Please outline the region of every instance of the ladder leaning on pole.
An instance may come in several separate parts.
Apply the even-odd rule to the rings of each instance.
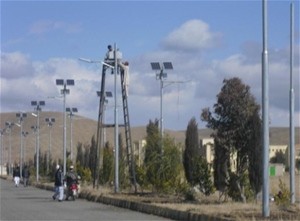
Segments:
[[[126,142],[127,162],[128,166],[130,179],[132,185],[134,185],[135,191],[136,193],[137,191],[136,177],[135,168],[134,153],[132,144],[131,133],[129,117],[128,100],[127,82],[128,74],[128,64],[126,61],[124,64],[120,63],[119,65],[121,68],[120,67],[121,87],[122,94],[123,108],[124,118],[125,136]]]
[[[119,62],[118,65],[118,69],[120,70],[121,84],[122,97],[123,107],[124,120],[125,134],[126,144],[127,162],[129,171],[130,181],[133,186],[134,184],[135,192],[137,192],[137,188],[135,168],[134,155],[131,136],[131,131],[130,126],[128,105],[126,80],[128,68],[128,66]],[[101,147],[103,139],[103,128],[108,127],[115,126],[113,125],[104,125],[103,122],[104,105],[105,99],[105,81],[106,73],[107,69],[109,69],[107,65],[114,66],[114,62],[110,59],[109,60],[105,60],[105,64],[103,64],[101,86],[99,104],[98,124],[97,129],[97,140],[96,161],[96,165],[94,185],[98,187],[99,173],[100,169],[103,165],[103,147]]]

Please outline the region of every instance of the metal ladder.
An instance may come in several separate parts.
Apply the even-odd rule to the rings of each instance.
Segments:
[[[120,69],[121,85],[122,97],[123,107],[124,121],[125,135],[126,145],[127,161],[129,172],[130,181],[134,188],[136,193],[137,191],[136,175],[135,170],[134,153],[132,143],[129,116],[128,102],[126,89],[125,74],[126,65],[120,63],[118,66],[119,71]],[[115,125],[107,125],[103,124],[104,103],[105,101],[105,82],[106,72],[108,68],[107,66],[103,65],[102,70],[102,75],[100,95],[99,108],[98,120],[97,133],[97,155],[96,153],[97,162],[95,178],[94,183],[98,188],[99,172],[100,169],[103,165],[103,147],[101,147],[103,140],[103,127],[111,127]]]
[[[132,144],[131,133],[129,116],[128,101],[127,97],[126,79],[125,81],[126,73],[126,69],[122,67],[120,73],[121,77],[121,84],[122,96],[123,106],[124,120],[125,134],[126,144],[127,158],[127,162],[129,169],[130,180],[132,185],[134,185],[135,191],[136,193],[137,191],[136,178],[135,168],[134,153]]]

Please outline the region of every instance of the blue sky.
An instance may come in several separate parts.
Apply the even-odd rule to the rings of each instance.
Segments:
[[[123,59],[130,62],[130,89],[129,103],[132,126],[146,125],[150,119],[159,118],[160,103],[159,84],[150,66],[150,61],[172,61],[175,70],[168,72],[168,81],[189,81],[183,84],[173,84],[164,89],[164,127],[177,130],[185,129],[190,119],[196,117],[200,128],[206,126],[200,120],[200,113],[203,108],[212,106],[215,102],[224,78],[240,77],[244,83],[249,85],[258,102],[261,103],[261,66],[260,62],[262,47],[262,1],[242,1],[1,1],[1,112],[20,111],[30,111],[30,100],[45,99],[49,96],[55,96],[58,92],[55,82],[56,78],[75,79],[75,86],[68,97],[68,104],[78,107],[81,116],[97,119],[97,98],[94,91],[99,90],[100,74],[100,67],[95,64],[86,64],[79,61],[79,57],[103,60],[107,45],[116,43],[123,54]],[[290,1],[268,1],[270,82],[270,116],[272,126],[288,126],[289,60],[289,14]],[[296,105],[296,125],[299,125],[299,1],[295,1],[295,62],[294,81]],[[46,109],[61,111],[60,101],[46,100]],[[113,90],[113,78],[109,77],[107,86],[107,90]],[[107,115],[107,121],[112,121],[113,109]]]

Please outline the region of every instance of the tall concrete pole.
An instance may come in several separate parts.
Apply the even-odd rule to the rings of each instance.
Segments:
[[[119,151],[118,132],[119,134],[118,129],[119,125],[118,124],[118,115],[117,96],[117,80],[118,68],[117,49],[116,42],[114,45],[114,81],[115,107],[114,115],[115,127],[114,135],[115,151],[115,193],[118,193],[119,191]]]
[[[40,111],[38,106],[37,109],[37,148],[36,152],[37,150],[36,157],[36,181],[39,182],[39,164],[40,162],[39,163],[40,154],[39,156],[40,152]]]
[[[291,196],[290,197],[291,203],[295,203],[295,138],[294,117],[294,99],[293,78],[293,73],[294,55],[293,57],[294,52],[293,48],[294,36],[294,6],[293,1],[290,5],[290,129],[290,135],[289,140],[290,138],[290,146],[289,144],[290,150],[290,192]]]
[[[65,177],[66,174],[66,83],[64,83],[63,96],[63,173]]]
[[[20,118],[20,177],[22,178],[23,161],[23,119]]]
[[[71,113],[70,118],[70,157],[72,163],[73,161],[73,124],[72,120],[73,116],[73,113]]]
[[[263,129],[262,133],[263,145],[263,198],[263,206],[262,210],[264,217],[269,217],[270,213],[269,204],[269,99],[268,70],[268,41],[267,43],[268,38],[267,33],[268,35],[267,28],[267,0],[263,0],[262,4],[263,30],[263,40],[262,63],[262,111]]]
[[[1,175],[3,175],[4,161],[4,156],[3,158],[4,153],[3,140],[4,130],[0,130],[0,149],[1,161],[0,166],[1,164]]]
[[[160,141],[161,155],[163,152],[163,137],[164,133],[163,118],[163,90],[164,86],[163,77],[163,70],[162,68],[160,75],[161,84],[160,87],[161,85],[160,96]]]

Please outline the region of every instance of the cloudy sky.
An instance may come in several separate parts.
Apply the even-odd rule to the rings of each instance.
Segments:
[[[199,128],[205,128],[205,123],[200,120],[201,110],[206,107],[212,107],[221,88],[223,79],[238,77],[251,87],[251,91],[261,105],[261,78],[262,30],[262,1],[251,0],[229,1],[81,1],[7,1],[3,0],[1,4],[1,113],[6,112],[33,111],[30,100],[45,100],[46,104],[44,111],[62,111],[62,100],[48,97],[58,97],[61,88],[55,85],[55,79],[75,79],[75,86],[69,88],[71,92],[67,97],[67,107],[77,107],[81,116],[97,119],[99,101],[95,93],[100,89],[101,75],[101,65],[95,63],[91,64],[79,61],[80,57],[101,61],[106,53],[107,45],[116,43],[123,56],[123,60],[130,63],[129,107],[131,126],[146,125],[149,121],[160,117],[160,83],[156,78],[156,73],[151,69],[150,62],[172,61],[174,69],[167,71],[168,76],[165,83],[163,98],[163,116],[165,129],[184,130],[192,117],[196,117]],[[268,2],[268,29],[270,120],[272,126],[289,126],[290,52],[290,1],[285,0],[279,1],[269,1]],[[299,96],[299,1],[295,1],[295,56],[293,85],[295,92],[295,124],[300,127]],[[105,121],[112,124],[114,119],[114,98],[109,100]],[[114,91],[114,75],[107,74],[106,91]],[[117,98],[121,106],[120,88],[118,87]],[[122,123],[122,107],[117,108]]]

